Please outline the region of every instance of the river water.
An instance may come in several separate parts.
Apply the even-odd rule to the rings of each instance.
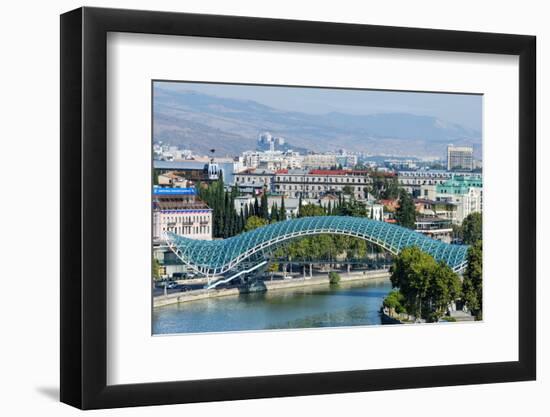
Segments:
[[[374,325],[382,324],[379,312],[383,299],[391,289],[390,280],[378,280],[365,283],[343,283],[337,286],[323,285],[299,288],[280,289],[263,293],[246,294],[201,300],[155,308],[153,312],[153,334],[199,333],[256,330]]]

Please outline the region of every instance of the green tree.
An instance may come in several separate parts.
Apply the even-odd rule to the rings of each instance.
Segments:
[[[478,212],[474,212],[469,214],[464,220],[462,224],[462,234],[464,243],[471,245],[475,244],[478,241],[482,240],[482,214]]]
[[[161,171],[157,169],[153,169],[152,172],[153,181],[153,185],[158,185],[158,178],[161,172]]]
[[[451,268],[443,262],[437,263],[433,257],[425,253],[417,247],[407,247],[395,258],[391,270],[391,280],[393,288],[399,288],[399,292],[403,295],[403,305],[408,313],[418,318],[423,318],[430,322],[435,322],[445,315],[450,304],[461,296],[461,282],[457,274],[453,272]]]
[[[326,215],[325,214],[325,210],[320,206],[319,206],[312,204],[307,204],[303,206],[302,207],[300,211],[300,217],[322,216]]]
[[[331,271],[328,276],[329,278],[329,283],[332,285],[337,285],[341,281],[341,277],[340,276],[337,272]]]
[[[452,225],[452,238],[454,239],[458,239],[463,240],[463,230],[461,225],[453,224]]]
[[[284,196],[282,196],[281,199],[281,204],[279,212],[279,221],[283,221],[287,219],[285,203],[284,198]]]
[[[415,229],[416,211],[414,203],[411,196],[404,190],[401,190],[399,200],[399,205],[396,211],[395,217],[397,221],[401,226],[406,227],[411,229]]]
[[[361,217],[368,217],[368,212],[367,208],[363,203],[358,201],[354,199],[350,199],[352,200],[342,202],[338,210],[338,215],[346,216]]]
[[[239,216],[238,217],[237,229],[236,234],[237,234],[241,233],[244,229],[244,225],[246,220],[245,214],[242,207],[241,207]],[[245,208],[246,210],[246,205]]]
[[[369,188],[369,193],[373,195],[376,198],[382,198],[382,193],[385,187],[385,184],[384,177],[379,174],[376,174],[375,172],[371,174],[372,181],[372,185]]]
[[[466,305],[475,316],[477,320],[482,320],[482,256],[482,240],[479,240],[469,248],[467,256],[468,264],[463,277],[463,299]]]
[[[196,187],[198,191],[199,198],[206,202],[213,211],[213,236],[226,238],[241,232],[242,228],[239,225],[239,215],[235,209],[235,198],[239,195],[238,190],[235,186],[227,192],[221,176],[219,179],[207,185],[198,183]]]
[[[353,188],[351,186],[347,185],[343,187],[342,192],[346,195],[353,195]]]
[[[271,222],[278,222],[280,219],[279,214],[280,216],[280,213],[276,203],[274,203],[271,208],[271,212],[270,219]]]
[[[461,281],[457,274],[453,272],[451,268],[444,262],[440,262],[433,270],[430,279],[430,283],[424,310],[426,312],[424,317],[430,322],[436,322],[445,315],[450,304],[461,296]]]
[[[279,264],[275,262],[271,262],[267,268],[267,272],[269,272],[271,276],[272,279],[274,274],[274,273],[279,271]]]
[[[398,288],[404,298],[404,305],[408,313],[418,317],[422,317],[422,310],[423,302],[427,296],[430,284],[430,276],[433,269],[437,266],[435,260],[417,247],[407,247],[401,251],[399,255],[394,258],[394,262],[391,269],[391,277],[392,287]]]
[[[157,280],[161,278],[161,266],[159,261],[155,258],[153,258],[152,263],[152,273],[154,280]]]
[[[247,219],[244,229],[246,231],[250,231],[262,226],[268,225],[268,221],[266,219],[255,216],[252,216]]]
[[[366,256],[367,252],[367,242],[360,238],[349,238],[349,244],[347,248],[348,254],[348,259],[362,259]]]
[[[389,316],[393,316],[396,314],[401,314],[407,312],[403,304],[405,301],[404,297],[400,291],[396,290],[391,290],[383,301],[383,307],[386,307],[389,311]]]
[[[399,197],[400,193],[400,189],[396,177],[384,177],[383,184],[384,184],[384,188],[380,196],[384,199],[394,199]]]

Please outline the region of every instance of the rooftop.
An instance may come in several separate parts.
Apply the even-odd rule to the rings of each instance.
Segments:
[[[444,200],[436,200],[424,199],[418,198],[420,199],[416,199],[413,201],[417,204],[421,204],[438,205],[455,205],[457,204],[450,201]]]
[[[153,208],[156,210],[210,210],[207,204],[200,200],[190,201],[182,199],[174,198],[158,198],[153,201]]]

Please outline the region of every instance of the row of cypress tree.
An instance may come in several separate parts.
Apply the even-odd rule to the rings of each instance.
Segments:
[[[266,193],[262,194],[260,202],[256,197],[252,203],[245,205],[238,213],[235,207],[235,199],[239,194],[236,187],[232,187],[230,191],[226,191],[222,176],[219,179],[209,184],[207,188],[197,183],[198,195],[213,211],[213,237],[226,238],[236,235],[244,231],[247,220],[253,216],[261,218],[271,222],[286,220],[286,209],[284,199],[282,196],[279,207],[276,203],[272,205],[271,210],[268,209],[268,201]]]

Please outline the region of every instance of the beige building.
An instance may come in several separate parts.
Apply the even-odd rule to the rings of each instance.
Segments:
[[[162,186],[184,188],[188,186],[188,182],[185,178],[174,173],[170,171],[171,172],[166,172],[162,174],[158,175],[158,184]]]
[[[304,156],[303,163],[303,168],[308,169],[328,169],[334,167],[338,165],[337,158],[336,154],[308,154]]]
[[[300,170],[284,170],[276,173],[274,178],[273,189],[276,193],[281,193],[289,197],[294,198],[301,196],[304,198],[311,198],[315,199],[331,193],[336,194],[343,193],[346,191],[350,191],[356,199],[362,200],[367,198],[367,186],[371,181],[366,172],[362,171],[342,170],[312,170],[308,171]]]
[[[275,175],[275,171],[263,169],[247,169],[247,170],[234,174],[234,183],[241,191],[246,192],[249,190],[255,190],[255,192],[265,190],[272,191],[273,181]]]
[[[164,239],[165,233],[170,232],[192,239],[208,240],[212,240],[212,210],[203,202],[196,197],[194,188],[165,188],[157,187],[153,193],[153,241],[159,241]]]
[[[271,170],[288,169],[296,169],[302,167],[303,157],[299,153],[291,151],[245,151],[239,159],[242,160],[242,164],[244,168],[258,168]]]

